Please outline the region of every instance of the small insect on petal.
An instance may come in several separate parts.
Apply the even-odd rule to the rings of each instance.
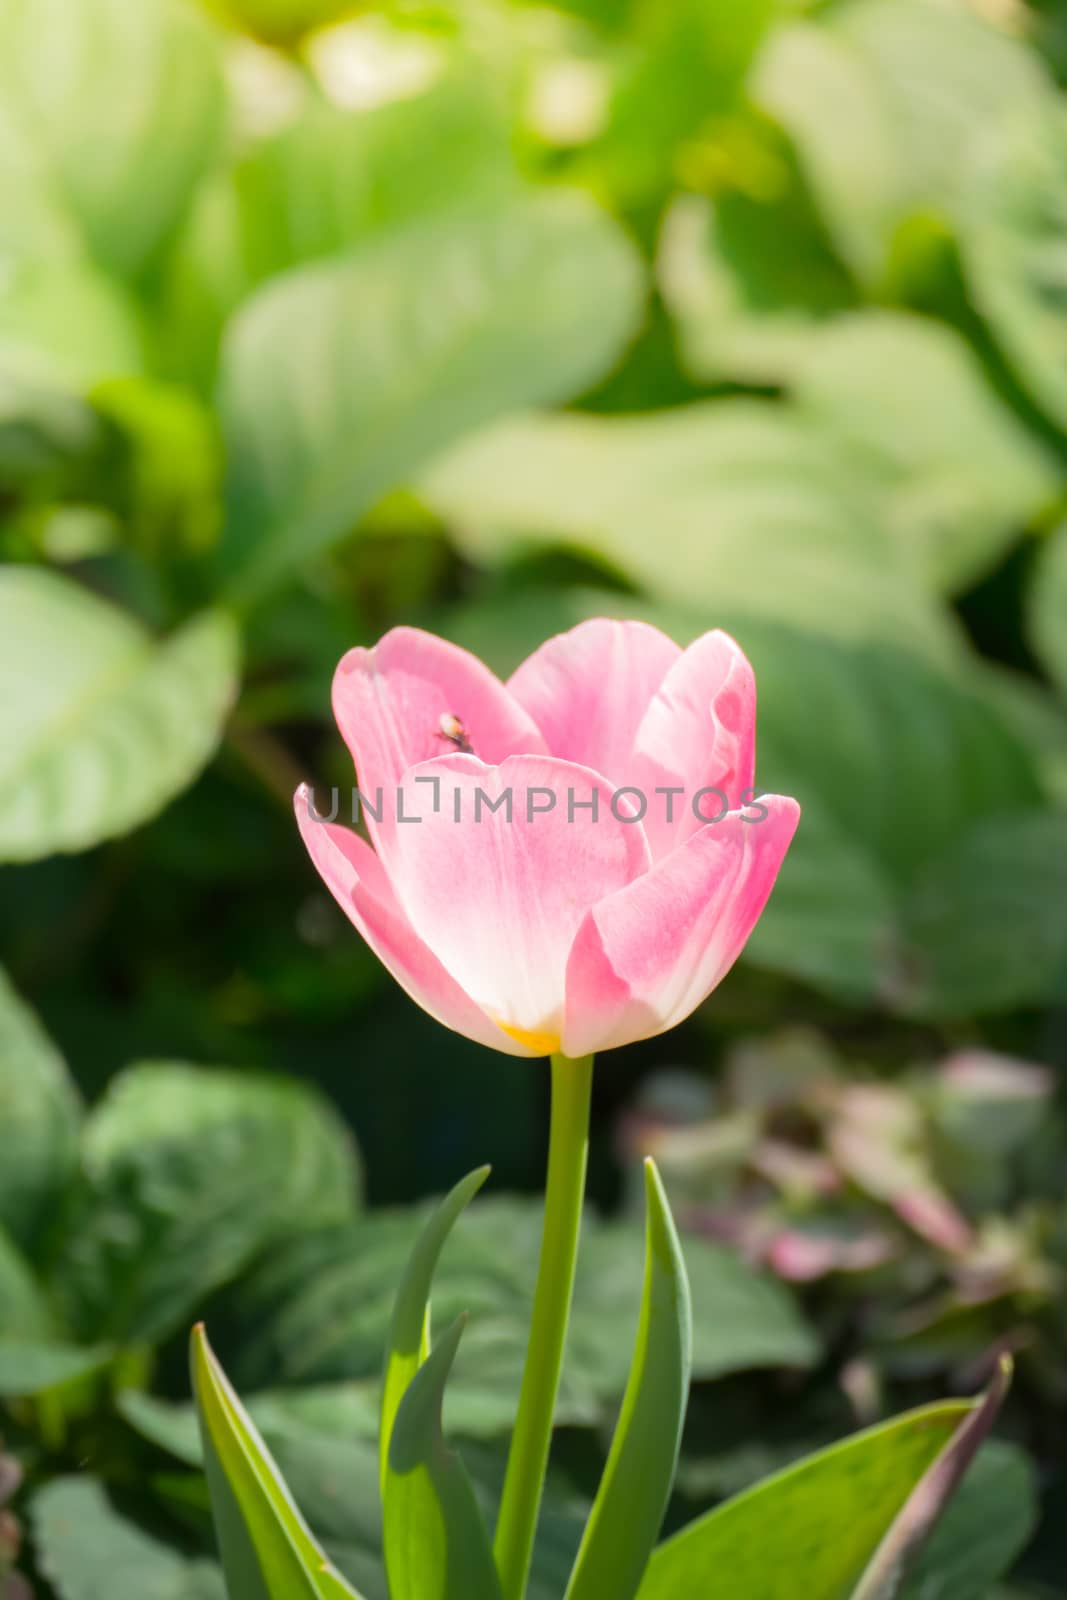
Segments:
[[[473,753],[473,748],[462,720],[455,713],[445,713],[440,716],[437,737],[451,744],[456,750],[465,753]]]

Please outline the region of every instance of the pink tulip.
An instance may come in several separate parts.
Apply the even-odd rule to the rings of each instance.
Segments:
[[[647,624],[596,619],[546,642],[503,684],[472,654],[419,629],[395,628],[372,649],[354,648],[339,663],[332,692],[335,717],[355,762],[372,847],[349,828],[321,819],[306,785],[295,796],[299,826],[312,859],[340,906],[403,988],[436,1019],[471,1038],[512,1055],[583,1055],[661,1033],[686,1017],[708,996],[737,959],[767,900],[799,816],[795,800],[753,791],[755,688],[751,667],[737,644],[722,632],[707,633],[685,651]]]

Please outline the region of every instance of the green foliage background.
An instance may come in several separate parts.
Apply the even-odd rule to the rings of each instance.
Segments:
[[[687,1066],[713,1085],[735,1040],[803,1021],[881,1078],[966,1046],[1067,1067],[1067,33],[1059,6],[941,0],[401,1],[364,11],[325,1],[0,0],[0,938],[11,985],[0,1006],[0,1388],[36,1494],[41,1568],[64,1600],[95,1600],[89,1559],[60,1535],[106,1507],[100,1483],[43,1485],[90,1453],[98,1479],[136,1500],[128,1557],[142,1596],[210,1595],[199,1478],[183,1476],[181,1331],[209,1305],[235,1382],[264,1394],[312,1485],[331,1446],[321,1391],[364,1439],[390,1281],[412,1222],[360,1206],[414,1201],[491,1159],[498,1195],[473,1209],[472,1271],[495,1318],[485,1351],[473,1322],[450,1399],[492,1485],[517,1370],[535,1213],[501,1192],[540,1184],[547,1079],[437,1029],[394,988],[321,890],[291,823],[292,788],[352,782],[329,712],[329,676],[340,653],[404,620],[459,639],[506,673],[547,634],[592,614],[648,615],[683,642],[714,625],[731,629],[755,661],[760,690],[759,781],[800,798],[805,820],[763,922],[730,982],[681,1033],[605,1060],[598,1072],[592,1189],[609,1211],[627,1198],[614,1129],[620,1112],[661,1068]],[[698,1506],[848,1425],[835,1376],[878,1344],[829,1284],[807,1301],[696,1241],[697,1371],[707,1381],[763,1365],[712,1390],[740,1436],[728,1462],[696,1411],[687,1491]],[[1006,1596],[1058,1594],[1067,1355],[1055,1296],[1067,1264],[1057,1088],[1040,1169],[1005,1168],[992,1213],[1013,1215],[1041,1267],[961,1340],[957,1301],[937,1354],[879,1369],[897,1398],[974,1384],[974,1352],[999,1340],[1025,1347],[1010,1430],[1029,1451],[981,1467],[973,1495],[1018,1496],[1020,1537],[939,1595],[975,1600],[1017,1555],[1039,1483],[1050,1515]],[[558,1536],[626,1379],[629,1221],[591,1235],[587,1339],[578,1338],[564,1405],[575,1430]],[[376,1533],[333,1528],[370,1593]],[[903,1267],[862,1290],[906,1299],[915,1282]]]

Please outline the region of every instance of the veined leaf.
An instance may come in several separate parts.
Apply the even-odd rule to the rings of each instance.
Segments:
[[[32,128],[42,187],[60,195],[96,258],[111,271],[135,277],[154,259],[179,218],[219,139],[225,107],[219,50],[197,8],[170,0],[81,0],[73,7],[64,0],[1,0],[0,31],[5,44],[0,61],[0,99],[12,109],[12,121]]]
[[[596,380],[615,360],[640,314],[641,280],[635,255],[617,226],[581,195],[560,192],[485,209],[475,216],[442,218],[385,236],[344,259],[289,272],[257,293],[230,325],[222,358],[221,407],[231,466],[222,565],[236,595],[249,600],[348,533],[379,497],[412,477],[439,449],[502,412],[564,400]]]
[[[272,1459],[210,1350],[203,1327],[195,1329],[192,1344],[192,1374],[200,1421],[206,1471],[225,1575],[233,1600],[315,1600],[342,1595],[359,1600],[356,1592],[331,1570],[324,1583],[323,1572],[330,1566],[299,1513]]]
[[[456,1321],[416,1373],[397,1413],[390,1443],[384,1507],[385,1556],[391,1600],[500,1600],[500,1589],[489,1539],[469,1477],[458,1455],[448,1449],[443,1437],[441,1412],[444,1390],[466,1319],[462,1317]]]
[[[689,1290],[683,1258],[666,1196],[653,1160],[645,1162],[647,1209],[646,1265],[642,1306],[634,1363],[608,1460],[567,1591],[567,1600],[629,1600],[636,1595],[657,1537],[674,1478],[688,1394],[692,1330]]]
[[[9,566],[0,578],[0,860],[24,861],[87,848],[147,821],[196,777],[213,752],[236,688],[238,645],[233,620],[219,612],[201,613],[166,641],[155,642],[136,620],[71,580],[41,569]]]
[[[427,1221],[415,1244],[401,1280],[390,1325],[383,1376],[379,1441],[381,1491],[384,1502],[390,1440],[397,1411],[414,1376],[430,1352],[430,1293],[433,1274],[443,1245],[457,1218],[488,1177],[490,1169],[486,1166],[476,1170],[456,1184]]]
[[[354,1217],[358,1203],[358,1156],[350,1134],[333,1109],[309,1086],[279,1076],[197,1068],[186,1063],[139,1063],[116,1078],[87,1121],[82,1143],[84,1172],[74,1200],[79,1222],[63,1241],[53,1272],[54,1295],[74,1328],[85,1336],[151,1341],[162,1338],[197,1314],[202,1298],[282,1235]]]
[[[690,1524],[654,1552],[638,1600],[693,1600],[694,1596],[725,1600],[744,1594],[745,1600],[794,1600],[799,1593],[823,1600],[848,1600],[854,1585],[921,1476],[975,1409],[970,1402],[950,1402],[920,1408],[829,1448],[776,1475]]]

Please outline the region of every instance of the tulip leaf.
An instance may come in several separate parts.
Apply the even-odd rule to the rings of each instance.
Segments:
[[[470,1480],[460,1458],[445,1445],[440,1414],[445,1386],[466,1320],[460,1316],[417,1371],[397,1412],[390,1442],[384,1505],[385,1558],[391,1600],[500,1600],[500,1589],[488,1536]]]
[[[850,1600],[894,1600],[920,1548],[933,1529],[993,1425],[1010,1385],[1012,1368],[1010,1358],[1004,1356],[987,1391],[924,1474],[894,1520],[852,1595]]]
[[[400,1282],[389,1331],[383,1378],[379,1443],[381,1489],[384,1502],[390,1438],[397,1412],[409,1385],[430,1351],[430,1294],[433,1275],[442,1248],[457,1218],[488,1177],[490,1169],[486,1166],[475,1170],[455,1185],[426,1222],[415,1244]]]
[[[235,595],[250,600],[346,535],[384,493],[403,484],[441,448],[502,412],[563,400],[581,391],[612,365],[640,315],[640,266],[622,232],[585,197],[561,191],[483,208],[478,214],[430,220],[371,241],[346,257],[287,272],[258,291],[229,324],[221,364],[221,407],[230,467],[222,561]]]
[[[608,1460],[567,1591],[567,1600],[630,1600],[636,1595],[657,1537],[673,1484],[688,1394],[692,1334],[690,1297],[684,1262],[665,1192],[652,1159],[645,1162],[647,1217],[645,1281],[634,1363]]]
[[[143,824],[193,781],[214,751],[236,689],[238,648],[234,622],[220,612],[202,612],[164,641],[153,640],[139,622],[70,579],[41,569],[9,566],[0,577],[0,861],[30,861],[61,851],[82,850]]]
[[[855,1585],[920,1478],[976,1408],[969,1402],[949,1402],[920,1408],[826,1449],[775,1475],[689,1525],[654,1551],[638,1600],[691,1600],[696,1594],[717,1600],[743,1594],[746,1600],[793,1600],[797,1594],[817,1595],[820,1600],[849,1600]]]
[[[324,1596],[348,1595],[349,1600],[360,1600],[355,1591],[332,1571],[323,1579],[329,1564],[294,1504],[274,1462],[213,1355],[202,1327],[195,1329],[192,1341],[192,1372],[209,1490],[224,1570],[231,1600],[320,1600]]]

